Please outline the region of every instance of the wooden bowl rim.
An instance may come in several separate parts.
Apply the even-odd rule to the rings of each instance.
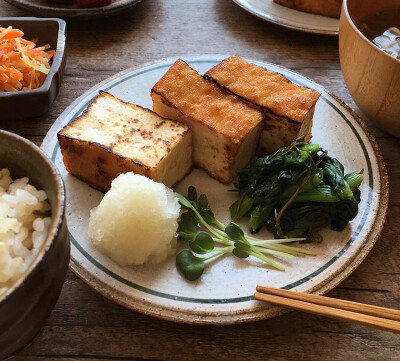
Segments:
[[[6,301],[13,292],[20,287],[23,287],[26,279],[43,260],[47,252],[54,243],[61,230],[63,223],[65,211],[65,190],[61,175],[58,170],[53,164],[49,158],[40,148],[30,141],[20,136],[10,132],[2,130],[0,130],[0,138],[5,137],[11,139],[17,145],[22,143],[30,148],[40,156],[44,163],[44,167],[47,167],[50,171],[52,175],[52,180],[56,187],[56,191],[57,205],[56,210],[52,210],[52,224],[48,235],[37,255],[24,273],[22,273],[14,283],[9,287],[7,291],[0,296],[0,304]]]
[[[342,13],[344,13],[346,18],[351,26],[355,31],[360,38],[365,42],[373,49],[374,49],[380,53],[383,54],[393,62],[398,64],[399,67],[400,65],[400,60],[398,60],[384,51],[378,47],[363,34],[354,23],[353,19],[352,18],[349,13],[348,6],[348,1],[350,0],[343,0],[343,8]]]

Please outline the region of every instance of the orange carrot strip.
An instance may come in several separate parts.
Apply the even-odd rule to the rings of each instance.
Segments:
[[[12,29],[6,33],[2,36],[2,34],[0,34],[0,40],[7,40],[11,39],[18,38],[22,37],[24,34],[21,30],[17,29]]]

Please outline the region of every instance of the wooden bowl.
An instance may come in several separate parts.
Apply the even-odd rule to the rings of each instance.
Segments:
[[[57,300],[66,276],[70,255],[70,246],[67,231],[64,211],[65,207],[65,195],[63,182],[58,171],[48,158],[37,146],[25,139],[14,134],[0,130],[0,169],[9,167],[12,178],[29,177],[31,183],[37,187],[46,191],[51,207],[53,222],[50,229],[49,234],[36,258],[25,273],[4,293],[0,297],[0,360],[9,357],[27,345],[38,332],[51,312]]]
[[[29,118],[39,116],[47,112],[58,95],[64,72],[66,59],[65,46],[65,34],[66,24],[64,20],[53,18],[45,18],[41,19],[35,18],[0,18],[0,24],[2,27],[11,26],[18,28],[24,32],[24,38],[30,40],[38,37],[39,45],[50,44],[51,49],[56,51],[50,70],[43,84],[40,88],[32,90],[25,90],[14,92],[0,92],[0,120],[16,120]]]
[[[399,7],[399,0],[344,0],[340,21],[339,34],[339,50],[341,66],[345,82],[351,95],[358,106],[371,120],[376,121],[378,126],[395,136],[400,138],[400,62],[377,47],[362,34],[356,26],[362,18],[377,11]]]

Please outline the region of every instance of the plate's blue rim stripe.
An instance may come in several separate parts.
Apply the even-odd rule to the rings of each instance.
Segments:
[[[345,245],[331,260],[309,275],[297,281],[282,287],[284,289],[292,289],[310,280],[324,271],[342,256],[354,242],[364,226],[370,212],[373,193],[373,179],[371,162],[366,147],[354,126],[336,106],[322,94],[320,98],[335,110],[342,117],[352,130],[361,145],[367,163],[369,183],[369,190],[366,209],[359,224],[349,240]],[[84,250],[82,246],[78,243],[71,233],[69,233],[70,239],[72,243],[81,253],[86,258],[95,266],[112,278],[132,288],[151,295],[172,300],[185,302],[207,304],[222,304],[246,302],[253,300],[253,295],[241,297],[218,299],[207,299],[178,296],[156,291],[134,283],[116,274],[100,263]],[[172,63],[163,63],[154,65],[133,73],[111,84],[102,90],[106,91],[132,78],[147,72],[165,67],[169,67]],[[97,95],[96,93],[74,114],[73,119],[80,114]],[[59,149],[59,144],[57,141],[51,158],[54,163]],[[215,60],[198,60],[188,62],[189,64],[198,63],[215,63]],[[291,81],[304,86],[308,86],[304,83],[287,75],[286,75]]]

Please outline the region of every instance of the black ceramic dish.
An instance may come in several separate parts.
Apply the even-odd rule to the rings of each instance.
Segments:
[[[37,18],[0,18],[0,26],[5,27],[11,26],[18,28],[24,32],[24,38],[29,40],[35,38],[39,38],[39,45],[50,44],[51,49],[56,50],[55,56],[52,62],[50,70],[43,85],[38,89],[13,92],[0,92],[0,120],[16,120],[29,118],[38,116],[47,112],[57,96],[61,85],[66,61],[65,44],[65,37],[66,25],[63,20],[54,18],[41,19]]]
[[[91,8],[82,8],[64,1],[65,2],[56,3],[45,0],[5,0],[9,3],[17,7],[26,11],[29,11],[39,16],[59,17],[71,19],[79,19],[102,18],[124,13],[132,7],[143,0],[114,0],[110,5]]]
[[[70,255],[70,247],[65,218],[65,195],[63,183],[60,174],[48,158],[37,146],[25,139],[14,134],[0,130],[0,168],[9,168],[12,178],[29,177],[31,183],[37,187],[46,191],[50,203],[53,221],[48,236],[38,254],[36,258],[25,273],[0,297],[0,361],[14,354],[28,344],[38,332],[51,312],[59,296],[67,272]]]

